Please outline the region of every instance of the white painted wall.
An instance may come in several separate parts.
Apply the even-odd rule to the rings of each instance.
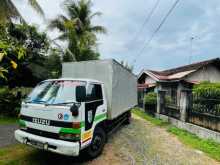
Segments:
[[[149,76],[148,75],[145,79],[145,83],[148,84],[156,83],[156,81],[152,78]]]
[[[189,81],[200,81],[198,82],[205,81],[216,82],[220,82],[220,70],[219,70],[215,67],[211,65],[204,67],[197,71],[188,75],[189,76],[186,76],[184,80]]]

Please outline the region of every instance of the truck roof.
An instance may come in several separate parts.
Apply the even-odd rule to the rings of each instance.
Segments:
[[[61,78],[57,79],[53,79],[43,80],[46,81],[59,81],[57,80],[70,81],[72,80],[75,81],[73,80],[78,81],[83,81],[96,83],[103,84],[103,82],[96,80],[92,79],[78,78]]]

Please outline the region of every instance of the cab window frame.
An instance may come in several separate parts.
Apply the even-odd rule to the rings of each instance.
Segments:
[[[103,100],[103,93],[102,84],[96,83],[88,83],[88,85],[86,89],[86,102],[91,102],[96,101]],[[94,90],[89,88],[92,86],[94,87],[92,88],[96,88],[95,94],[92,94],[93,91],[87,91],[90,90]],[[102,91],[98,93],[100,94],[97,95],[98,92],[96,91],[98,90]],[[90,94],[90,96],[88,92],[92,93]]]

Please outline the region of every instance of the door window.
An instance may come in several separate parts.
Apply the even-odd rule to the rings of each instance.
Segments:
[[[87,91],[87,99],[85,100],[90,101],[99,100],[103,99],[102,92],[102,88],[100,84],[89,84]]]

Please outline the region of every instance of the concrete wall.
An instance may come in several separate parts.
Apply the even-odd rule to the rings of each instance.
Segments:
[[[212,139],[220,143],[220,133],[218,132],[213,131],[196,125],[189,123],[188,123],[175,119],[174,118],[159,114],[156,115],[156,117],[168,122],[177,127],[182,129],[187,130],[187,131],[192,133],[195,134],[201,138],[210,139]]]
[[[184,80],[189,81],[200,81],[198,82],[205,81],[216,82],[220,82],[220,70],[218,70],[215,66],[211,65],[208,66],[203,68],[202,68],[199,70],[195,72],[188,75]]]

